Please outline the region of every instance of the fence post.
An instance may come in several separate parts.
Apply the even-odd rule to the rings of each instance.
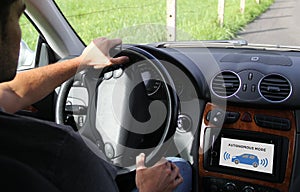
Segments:
[[[167,40],[170,41],[176,41],[176,18],[177,4],[176,0],[167,0],[167,6],[166,4],[167,10]]]
[[[218,0],[218,21],[221,27],[223,27],[224,21],[225,5],[225,0]]]
[[[256,3],[259,4],[260,4],[260,0],[256,0]]]
[[[241,0],[240,3],[240,10],[243,15],[245,11],[246,0]]]

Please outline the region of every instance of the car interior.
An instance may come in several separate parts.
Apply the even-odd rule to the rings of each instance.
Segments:
[[[175,156],[183,158],[191,164],[193,172],[193,191],[214,192],[290,192],[300,191],[300,102],[297,95],[300,94],[300,83],[298,77],[300,70],[300,47],[279,46],[251,44],[244,40],[219,40],[209,41],[155,42],[147,44],[124,44],[111,50],[111,55],[115,57],[126,55],[131,60],[127,63],[99,70],[90,68],[79,72],[44,99],[18,113],[71,126],[83,136],[95,144],[103,154],[103,158],[118,168],[117,182],[120,191],[131,191],[134,186],[135,158],[141,151],[147,155],[147,162],[150,166],[163,156]],[[86,46],[60,11],[54,1],[26,0],[26,16],[38,32],[36,52],[32,53],[27,51],[25,42],[20,57],[33,54],[33,59],[19,64],[19,71],[42,66],[79,56]]]

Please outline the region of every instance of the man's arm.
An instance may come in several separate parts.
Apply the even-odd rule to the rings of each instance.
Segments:
[[[70,78],[79,70],[88,66],[93,66],[99,68],[114,64],[119,64],[127,61],[127,57],[111,58],[109,56],[109,49],[121,43],[121,40],[117,39],[109,40],[104,38],[100,38],[93,41],[83,52],[81,56],[68,60],[42,67],[18,73],[15,78],[11,81],[0,84],[0,105],[6,112],[13,113],[38,101],[46,96],[62,83]]]
[[[80,59],[78,57],[67,61],[64,61],[58,64],[54,64],[22,72],[18,73],[15,78],[11,81],[0,84],[0,100],[1,106],[6,112],[13,113],[38,101],[46,96],[54,90],[58,86],[66,80],[75,74],[80,63]]]

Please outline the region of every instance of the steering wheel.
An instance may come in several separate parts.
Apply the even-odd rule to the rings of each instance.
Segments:
[[[129,62],[122,65],[114,65],[101,70],[87,69],[75,75],[75,77],[64,83],[61,87],[57,98],[55,114],[57,123],[61,124],[65,124],[65,117],[66,101],[68,97],[70,89],[74,86],[82,85],[87,89],[88,95],[88,107],[85,121],[78,131],[84,139],[97,145],[97,150],[103,151],[106,160],[119,168],[119,173],[129,172],[135,169],[135,157],[142,152],[146,154],[147,158],[146,163],[150,164],[155,162],[163,156],[164,151],[168,146],[177,126],[178,106],[178,100],[173,81],[163,64],[151,54],[143,49],[138,47],[133,46],[125,49],[118,53],[115,57],[124,56],[129,57]]]

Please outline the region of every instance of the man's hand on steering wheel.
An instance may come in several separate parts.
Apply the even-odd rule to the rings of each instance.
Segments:
[[[122,43],[122,39],[108,39],[104,37],[102,37],[94,40],[86,47],[80,57],[82,61],[81,62],[81,68],[83,69],[87,67],[94,67],[95,69],[99,69],[115,64],[120,64],[128,62],[129,58],[125,56],[115,57],[117,58],[112,58],[109,54],[110,49],[114,48]]]
[[[174,164],[163,158],[154,165],[151,167],[147,168],[145,165],[145,154],[141,153],[136,159],[136,185],[140,192],[149,192],[147,191],[155,192],[159,192],[163,191],[166,192],[170,192],[174,190],[177,186],[183,182],[183,179],[179,172],[179,168]]]

